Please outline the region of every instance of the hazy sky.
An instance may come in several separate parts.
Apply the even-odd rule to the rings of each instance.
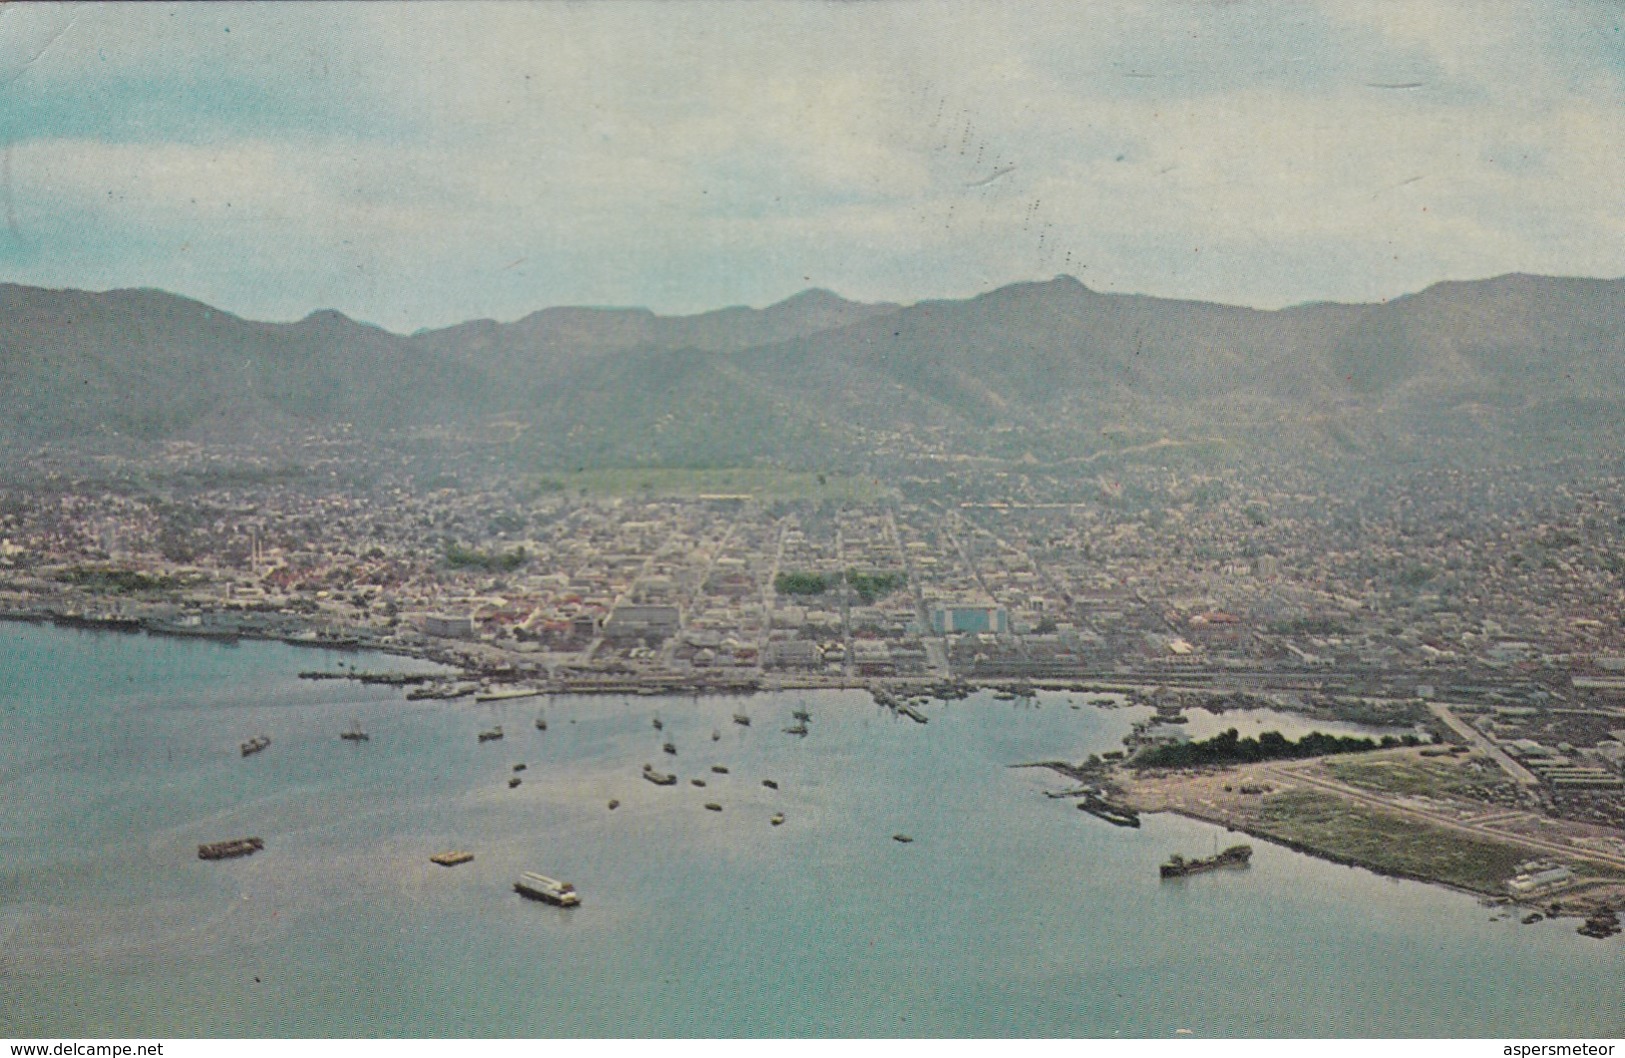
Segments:
[[[1625,275],[1625,4],[1306,1],[1301,3],[683,2],[665,3],[34,5],[0,7],[0,138],[4,153],[0,280],[52,286],[161,286],[255,318],[292,319],[326,306],[399,330],[484,316],[508,320],[549,304],[639,304],[667,313],[774,301],[813,285],[865,300],[964,296],[1013,281],[1072,273],[1094,288],[1265,305],[1390,297],[1439,280],[1518,272]]]

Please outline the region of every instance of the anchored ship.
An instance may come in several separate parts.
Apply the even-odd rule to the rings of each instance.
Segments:
[[[1191,859],[1175,854],[1160,867],[1160,874],[1163,878],[1183,876],[1229,866],[1240,867],[1247,866],[1253,851],[1251,845],[1241,844],[1229,848],[1211,857]]]
[[[264,841],[259,837],[247,837],[212,843],[199,844],[198,849],[198,858],[206,860],[216,860],[250,855],[264,849]]]
[[[571,907],[580,904],[580,898],[572,884],[560,881],[532,872],[525,872],[514,884],[515,891],[528,898],[540,900],[563,907]]]

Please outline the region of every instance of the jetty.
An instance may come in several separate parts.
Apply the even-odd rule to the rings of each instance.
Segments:
[[[215,860],[248,856],[264,849],[263,839],[255,836],[198,845],[198,858],[204,860]]]

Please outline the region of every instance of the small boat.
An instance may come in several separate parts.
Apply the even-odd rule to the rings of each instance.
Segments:
[[[747,715],[742,713],[735,713],[732,717],[734,723],[743,726],[750,726],[751,722],[751,718]]]
[[[713,765],[710,770],[716,774],[729,774],[729,770],[726,766],[720,765]]]
[[[524,872],[514,886],[515,891],[528,898],[540,900],[563,907],[571,907],[580,904],[580,898],[572,884],[563,882],[532,872]]]
[[[779,785],[776,780],[770,779],[762,779],[762,785],[767,788],[775,790],[779,789]]]
[[[893,834],[893,840],[899,843],[904,844],[912,843],[914,839],[909,835],[901,833]]]
[[[721,736],[719,729],[714,729],[711,737],[713,742],[720,740]]]
[[[798,722],[797,724],[783,729],[784,733],[790,734],[803,737],[809,733],[809,729],[804,722]]]
[[[492,729],[478,733],[478,741],[482,743],[490,741],[503,739],[504,735],[501,725],[496,725]]]
[[[722,806],[716,802],[707,802],[704,806],[707,810],[715,812],[722,812]]]
[[[363,731],[358,721],[354,721],[350,729],[341,733],[340,739],[357,743],[369,740],[369,735]]]
[[[537,730],[546,731],[548,726],[545,717],[538,715],[535,721],[535,726]]]
[[[270,737],[265,735],[258,735],[240,744],[241,756],[246,757],[262,751],[272,743]]]
[[[653,718],[652,723],[653,728],[657,730],[663,730],[663,723],[658,716]]]
[[[793,718],[804,722],[810,720],[810,713],[802,703],[792,714]]]
[[[707,785],[705,780],[698,778],[694,778],[690,780],[693,786],[702,788]]]
[[[518,787],[522,781],[517,775],[508,779],[508,786],[510,789]]]
[[[612,811],[619,807],[620,803],[619,799],[610,799],[607,805],[608,809]]]
[[[459,865],[474,860],[474,853],[466,851],[447,851],[434,854],[429,857],[431,862],[448,867]]]
[[[665,754],[676,755],[677,751],[674,743],[668,741],[663,744],[662,749]]]
[[[677,777],[672,774],[656,771],[651,765],[645,764],[643,771],[643,777],[647,780],[656,785],[666,786],[673,785],[677,782]]]
[[[775,827],[783,824],[785,820],[785,817],[783,813],[775,813],[770,819],[770,824]]]
[[[525,771],[528,767],[526,763],[518,763],[513,765],[512,770],[515,772]]]
[[[198,845],[198,859],[214,860],[240,857],[250,855],[264,848],[263,838],[255,837],[248,837]]]

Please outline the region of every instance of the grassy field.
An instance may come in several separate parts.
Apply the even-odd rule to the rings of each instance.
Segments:
[[[728,467],[714,468],[634,467],[630,468],[599,468],[538,474],[532,482],[538,494],[556,493],[596,498],[613,497],[658,497],[747,496],[756,501],[801,501],[847,503],[872,503],[896,498],[897,492],[868,477],[851,477],[760,467]]]
[[[1256,827],[1267,835],[1338,860],[1358,863],[1381,872],[1436,881],[1483,893],[1503,895],[1505,880],[1513,876],[1517,865],[1532,858],[1533,853],[1521,847],[1468,836],[1311,791],[1292,791],[1270,796],[1261,805]]]
[[[1382,793],[1452,797],[1483,800],[1487,792],[1498,789],[1511,790],[1515,786],[1496,766],[1486,766],[1469,758],[1458,757],[1420,758],[1413,756],[1391,756],[1375,758],[1327,761],[1325,766],[1333,777],[1352,786]]]

